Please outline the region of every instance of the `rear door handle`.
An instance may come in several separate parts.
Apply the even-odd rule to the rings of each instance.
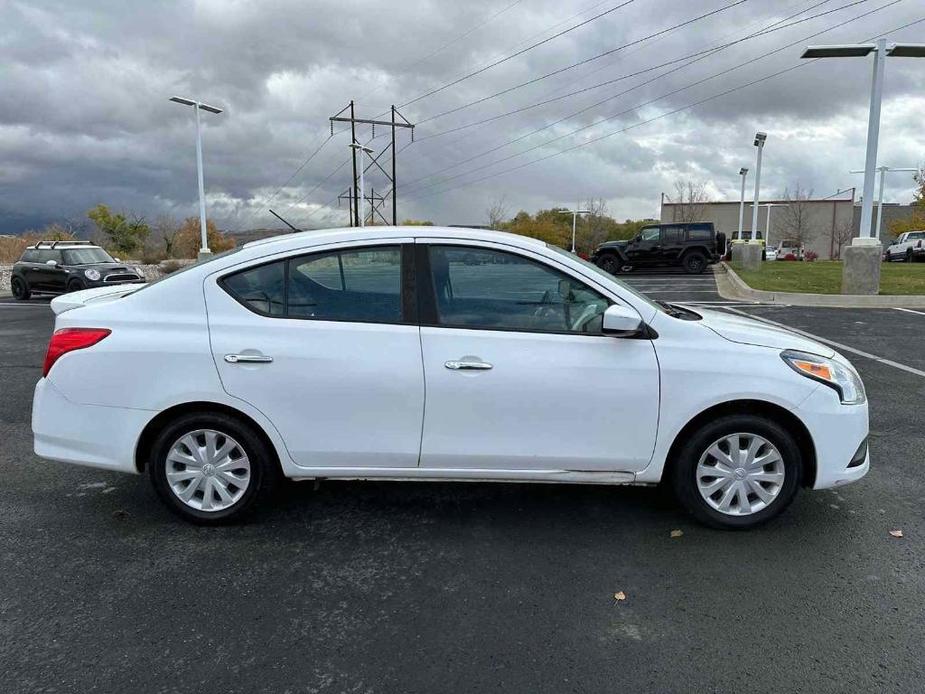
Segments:
[[[234,364],[237,363],[271,363],[274,359],[269,356],[249,354],[228,354],[224,356],[224,360],[228,363]]]
[[[493,365],[487,362],[471,360],[451,360],[445,362],[445,368],[453,370],[489,370],[493,368]]]

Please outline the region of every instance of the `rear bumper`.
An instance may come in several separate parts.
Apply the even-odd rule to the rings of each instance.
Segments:
[[[69,401],[47,378],[41,378],[35,386],[32,414],[32,427],[35,453],[41,458],[116,471],[136,473],[134,460],[136,444],[144,427],[156,413],[151,411],[80,404]]]

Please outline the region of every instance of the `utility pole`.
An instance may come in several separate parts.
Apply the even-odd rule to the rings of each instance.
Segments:
[[[349,226],[355,226],[354,223],[355,219],[354,212],[355,195],[353,187],[349,187],[342,193],[338,197],[338,206],[340,206],[340,201],[346,199],[348,202],[348,214]]]
[[[397,128],[406,128],[411,130],[411,141],[414,142],[414,125],[403,116],[394,105],[390,107],[391,120],[364,119],[356,117],[354,101],[351,101],[346,107],[329,119],[331,126],[331,134],[334,135],[334,122],[349,122],[351,126],[351,143],[357,143],[356,128],[357,124],[371,125],[371,137],[375,138],[375,129],[377,125],[389,128],[391,136],[390,143],[375,156],[371,157],[368,166],[360,159],[360,176],[374,166],[379,169],[391,185],[390,193],[392,200],[392,225],[397,225],[397,155],[396,146]],[[357,165],[357,153],[354,147],[353,156],[353,184],[352,188],[354,196],[353,215],[353,226],[362,226],[360,219],[361,200],[363,193],[359,185]],[[379,160],[389,151],[391,158],[391,173],[385,170]],[[344,114],[349,110],[349,116]]]

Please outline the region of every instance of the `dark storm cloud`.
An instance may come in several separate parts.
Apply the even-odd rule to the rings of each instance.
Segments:
[[[147,215],[192,215],[196,202],[192,112],[166,101],[174,93],[197,97],[227,109],[222,115],[203,114],[209,210],[223,227],[271,225],[265,204],[312,150],[328,136],[328,117],[354,97],[360,115],[371,117],[620,3],[493,0],[463,3],[440,0],[385,3],[314,0],[162,2],[6,2],[0,11],[0,231],[15,231],[41,220],[79,217],[99,201]],[[618,217],[655,214],[660,193],[683,176],[705,181],[714,195],[735,196],[738,167],[752,162],[751,136],[758,127],[770,132],[764,180],[770,192],[798,182],[822,195],[861,182],[847,171],[862,165],[870,60],[824,60],[685,110],[686,106],[799,63],[802,44],[861,41],[925,15],[918,0],[867,2],[733,46],[667,75],[676,64],[457,133],[431,138],[427,136],[625,75],[746,36],[803,10],[801,17],[847,5],[851,0],[752,0],[708,18],[450,116],[423,122],[416,132],[420,139],[400,156],[401,215],[452,223],[480,223],[490,201],[504,195],[511,212],[602,196]],[[732,3],[728,0],[636,0],[628,6],[486,72],[401,109],[413,121],[418,121]],[[925,61],[894,60],[888,64],[881,161],[900,167],[925,160],[925,137],[921,130]],[[347,214],[327,205],[350,184],[348,166],[324,180],[347,157],[345,134],[337,135],[276,197],[272,205],[305,225],[344,222]],[[629,130],[568,153],[467,186],[475,179],[508,169],[624,128]],[[434,177],[438,171],[561,119],[557,125]],[[908,199],[911,182],[898,174],[888,180],[889,198]],[[890,35],[891,40],[916,41],[925,23]],[[883,10],[812,38],[819,31],[882,6]],[[755,62],[688,88],[684,87],[756,58]],[[429,189],[423,185],[472,171]],[[371,175],[369,184],[383,190],[387,184]],[[790,42],[795,46],[761,58]]]

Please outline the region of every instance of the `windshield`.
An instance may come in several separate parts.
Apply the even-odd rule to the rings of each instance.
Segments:
[[[654,301],[647,296],[641,293],[612,275],[604,271],[591,262],[585,260],[579,256],[554,245],[546,243],[548,248],[558,253],[578,262],[596,274],[602,276],[608,280],[617,283],[623,289],[647,303],[650,306],[663,313],[671,312],[666,307]]]
[[[81,265],[107,263],[115,262],[113,258],[102,248],[94,247],[70,249],[62,249],[63,257],[63,261],[65,265]]]

